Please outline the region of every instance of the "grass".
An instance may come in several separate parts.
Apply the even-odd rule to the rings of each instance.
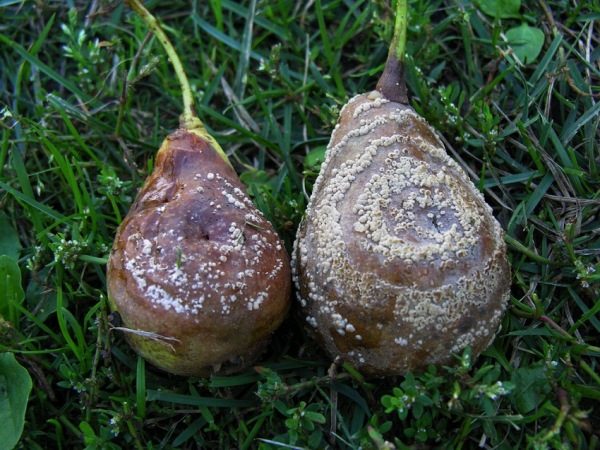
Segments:
[[[259,365],[239,374],[201,379],[169,376],[151,367],[130,350],[106,304],[105,263],[116,230],[149,170],[162,139],[176,127],[181,107],[177,81],[157,41],[146,34],[146,27],[119,2],[24,2],[0,1],[0,231],[1,270],[14,275],[0,293],[0,352],[12,352],[34,379],[19,449],[363,448],[600,448],[600,289],[599,12],[598,2],[541,1],[524,3],[516,16],[499,19],[485,14],[470,2],[411,1],[407,48],[408,82],[412,105],[445,137],[447,148],[480,187],[506,231],[513,279],[510,306],[493,345],[474,362],[467,352],[457,356],[457,365],[384,380],[367,380],[346,365],[330,374],[330,362],[307,337],[293,315],[282,327]],[[290,249],[339,110],[352,95],[372,89],[383,66],[393,26],[388,2],[317,0],[313,2],[212,0],[205,2],[146,2],[163,23],[183,60],[195,94],[198,112],[233,162],[257,205],[272,221]],[[533,64],[522,65],[504,39],[506,30],[525,22],[544,31],[543,48]]]

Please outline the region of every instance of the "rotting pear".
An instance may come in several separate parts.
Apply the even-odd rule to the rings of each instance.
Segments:
[[[488,346],[496,332],[509,297],[510,275],[502,229],[483,197],[457,163],[449,157],[434,130],[409,106],[403,76],[403,62],[406,27],[406,0],[399,0],[394,35],[385,69],[374,91],[353,97],[343,108],[332,136],[303,221],[299,227],[292,257],[292,270],[303,315],[312,333],[332,358],[340,357],[367,374],[378,376],[395,375],[425,368],[429,364],[451,364],[454,354],[470,346],[474,357]]]
[[[257,359],[274,331],[282,322],[290,306],[290,270],[287,252],[272,226],[253,204],[219,144],[209,135],[200,120],[194,114],[189,84],[176,53],[155,19],[137,0],[129,0],[129,4],[148,23],[167,51],[182,85],[184,108],[180,128],[167,137],[158,151],[153,171],[139,192],[130,210],[118,229],[109,259],[107,273],[108,294],[111,308],[120,314],[129,343],[141,355],[155,366],[174,374],[204,376],[214,372],[228,373],[244,368]]]

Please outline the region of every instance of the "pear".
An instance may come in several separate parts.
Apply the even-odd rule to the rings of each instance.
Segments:
[[[353,97],[343,108],[333,133],[303,221],[298,230],[292,258],[292,270],[303,317],[312,333],[332,358],[340,357],[365,373],[376,376],[395,375],[425,368],[429,364],[447,364],[452,362],[455,354],[470,346],[474,357],[490,344],[498,327],[509,297],[510,275],[502,229],[483,197],[457,163],[449,157],[435,131],[408,104],[401,60],[391,51],[376,90]]]
[[[117,231],[107,267],[108,298],[111,308],[120,314],[129,344],[144,358],[161,369],[179,375],[203,376],[216,372],[230,373],[242,369],[255,361],[264,349],[271,335],[283,321],[290,305],[291,280],[288,254],[272,226],[253,204],[224,152],[191,111],[191,99],[184,97],[185,111],[181,127],[166,138],[158,151],[154,168]],[[130,5],[140,8],[136,0],[129,0]],[[158,27],[156,20],[150,26]]]

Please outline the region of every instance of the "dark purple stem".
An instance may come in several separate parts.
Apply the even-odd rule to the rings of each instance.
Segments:
[[[408,100],[407,89],[404,77],[404,64],[400,61],[397,58],[393,52],[390,52],[387,59],[384,70],[376,86],[376,90],[380,92],[385,98],[391,101],[408,105]]]

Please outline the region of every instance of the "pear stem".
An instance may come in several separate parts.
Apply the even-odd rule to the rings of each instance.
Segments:
[[[408,100],[407,89],[404,78],[404,57],[406,44],[408,0],[396,0],[394,31],[390,46],[386,63],[382,74],[377,84],[376,89],[386,98],[391,101],[404,104],[408,104]]]
[[[136,12],[156,36],[166,52],[175,72],[179,82],[181,90],[183,103],[183,113],[180,118],[180,124],[182,128],[197,127],[198,125],[203,126],[194,111],[194,101],[189,81],[185,72],[181,61],[173,45],[163,30],[159,22],[143,5],[139,0],[126,0],[126,2],[132,10]]]
[[[396,7],[396,12],[394,32],[390,48],[390,52],[394,52],[397,60],[402,63],[404,60],[406,42],[407,26],[407,18],[408,0],[397,0]]]

